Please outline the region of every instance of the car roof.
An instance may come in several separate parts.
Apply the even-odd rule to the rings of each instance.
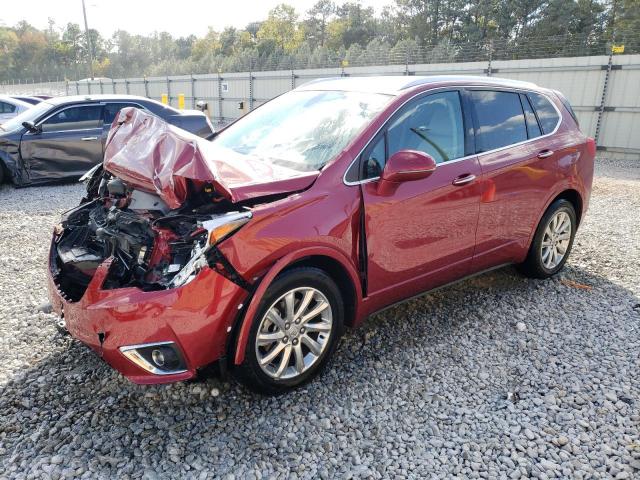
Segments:
[[[88,102],[113,101],[129,101],[148,102],[159,103],[154,100],[141,96],[122,94],[92,94],[88,95],[77,95],[54,97],[46,100],[46,102],[52,105],[57,106],[65,104]]]
[[[0,100],[17,106],[22,106],[27,108],[31,108],[33,105],[29,103],[19,99],[17,99],[11,96],[7,95],[0,95]]]
[[[406,90],[431,84],[449,84],[453,85],[468,84],[487,86],[536,89],[540,87],[532,83],[502,78],[466,75],[443,75],[421,76],[399,76],[336,77],[320,79],[308,82],[295,90],[321,90],[354,91],[373,93],[379,93],[396,96],[406,92]]]

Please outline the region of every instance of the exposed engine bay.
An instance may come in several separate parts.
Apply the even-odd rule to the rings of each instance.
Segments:
[[[87,195],[79,206],[65,213],[54,237],[51,262],[56,285],[69,301],[79,301],[99,266],[107,259],[111,259],[111,265],[102,289],[135,287],[148,291],[177,287],[189,283],[203,267],[213,268],[244,288],[249,287],[218,250],[215,245],[249,220],[252,214],[248,208],[233,204],[216,194],[214,186],[207,186],[192,194],[181,208],[171,210],[159,196],[135,188],[104,170],[100,166],[87,174]]]

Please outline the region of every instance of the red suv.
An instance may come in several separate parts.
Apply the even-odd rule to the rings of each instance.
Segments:
[[[190,379],[215,362],[254,390],[274,394],[299,385],[316,376],[332,355],[345,326],[356,327],[371,313],[426,291],[506,264],[517,264],[525,275],[542,279],[556,274],[568,259],[575,233],[587,208],[593,176],[595,143],[580,132],[574,113],[562,94],[527,83],[485,77],[347,77],[315,81],[275,98],[206,140],[184,132],[143,111],[125,108],[114,121],[106,146],[104,164],[86,175],[87,195],[79,206],[66,213],[54,232],[49,263],[50,296],[63,328],[98,352],[107,362],[135,383],[159,383]]]

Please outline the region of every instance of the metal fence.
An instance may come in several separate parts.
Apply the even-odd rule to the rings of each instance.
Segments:
[[[132,94],[145,96],[159,100],[166,95],[170,104],[177,107],[179,94],[184,94],[187,108],[193,108],[200,99],[208,104],[208,112],[214,123],[221,125],[230,122],[273,97],[314,79],[340,76],[465,74],[494,76],[534,82],[542,86],[560,90],[568,97],[576,112],[584,132],[597,138],[599,149],[611,157],[640,159],[640,54],[609,55],[572,57],[511,59],[489,57],[482,61],[464,62],[417,63],[401,62],[395,64],[387,59],[379,65],[345,65],[327,68],[237,72],[159,77],[115,79],[88,81],[0,85],[0,92],[25,94],[46,93],[56,95],[87,95],[103,93]]]

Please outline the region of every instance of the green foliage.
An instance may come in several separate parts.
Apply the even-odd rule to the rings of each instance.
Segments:
[[[627,52],[640,50],[640,0],[394,0],[376,16],[373,9],[362,5],[359,0],[320,0],[306,12],[298,12],[293,6],[283,3],[272,9],[265,20],[251,23],[242,29],[228,27],[220,32],[211,29],[202,37],[191,36],[176,38],[164,31],[145,36],[118,30],[109,38],[104,38],[95,30],[89,30],[89,40],[79,25],[71,23],[59,28],[52,20],[45,30],[38,30],[24,21],[10,28],[0,26],[0,81],[55,79],[79,79],[89,76],[88,60],[91,47],[94,75],[111,78],[246,70],[338,66],[346,59],[350,65],[380,63],[405,63],[477,60],[487,57],[489,44],[494,58],[518,58],[576,54],[605,53],[614,35],[616,43],[627,42]],[[561,35],[563,42],[553,39]]]

